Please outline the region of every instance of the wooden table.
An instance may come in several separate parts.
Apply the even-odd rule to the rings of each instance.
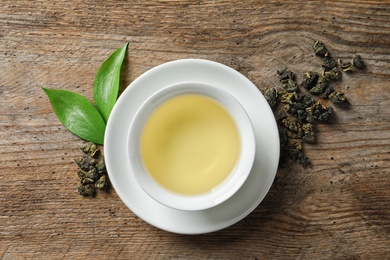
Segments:
[[[390,1],[273,1],[138,1],[54,1],[2,0],[0,7],[0,163],[2,167],[0,178],[0,259],[90,259],[159,259],[168,258],[191,259],[267,259],[271,258],[334,259],[390,259]],[[367,66],[365,70],[343,76],[343,80],[336,86],[345,92],[352,104],[348,110],[335,108],[334,123],[318,125],[318,143],[304,146],[312,165],[306,169],[293,163],[286,168],[279,169],[272,187],[265,199],[250,215],[238,223],[219,232],[193,236],[172,234],[153,227],[134,215],[122,202],[113,189],[107,193],[100,192],[95,198],[84,198],[77,193],[77,167],[73,159],[82,155],[79,147],[85,143],[61,125],[41,87],[77,91],[92,100],[93,81],[98,68],[112,51],[129,41],[128,53],[123,66],[121,84],[122,89],[150,68],[168,61],[184,58],[203,58],[223,63],[234,68],[246,76],[264,93],[265,89],[279,84],[275,71],[286,66],[297,73],[299,79],[305,71],[319,69],[322,61],[310,50],[313,40],[324,41],[334,57],[347,60],[357,53],[361,54]]]

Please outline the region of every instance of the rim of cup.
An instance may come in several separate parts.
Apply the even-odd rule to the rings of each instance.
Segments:
[[[137,111],[130,125],[127,142],[128,148],[128,158],[130,163],[131,173],[129,174],[134,174],[136,181],[143,191],[156,201],[162,204],[175,209],[193,211],[202,210],[214,207],[225,201],[235,194],[241,187],[244,183],[249,175],[252,168],[255,156],[255,139],[253,127],[250,119],[246,111],[237,99],[226,91],[218,87],[198,82],[181,82],[164,87],[150,96],[140,107]],[[157,108],[165,102],[174,97],[189,94],[195,94],[204,96],[212,99],[221,105],[229,114],[235,123],[239,134],[240,144],[240,152],[235,166],[228,176],[220,183],[209,192],[200,194],[192,195],[180,194],[169,190],[158,183],[153,178],[144,166],[140,150],[141,146],[140,142],[144,127],[150,116]]]

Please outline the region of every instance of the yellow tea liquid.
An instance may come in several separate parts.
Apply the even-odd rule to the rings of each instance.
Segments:
[[[151,114],[144,128],[141,139],[141,155],[144,165],[152,177],[162,186],[174,192],[191,195],[205,193],[210,191],[227,177],[235,166],[240,152],[240,141],[237,127],[228,112],[218,103],[210,98],[194,94],[176,96],[162,104]]]

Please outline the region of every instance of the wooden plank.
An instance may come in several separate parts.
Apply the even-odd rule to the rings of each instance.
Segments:
[[[40,258],[55,259],[115,258],[154,259],[172,258],[199,259],[209,258],[226,259],[300,258],[309,259],[390,259],[390,205],[389,201],[390,167],[390,1],[243,1],[100,1],[19,1],[3,0],[0,9],[0,163],[2,167],[0,201],[0,259]],[[72,159],[81,156],[79,148],[84,142],[69,132],[59,123],[41,87],[76,91],[91,99],[94,76],[100,65],[111,52],[129,41],[129,51],[124,64],[121,82],[122,89],[148,69],[168,61],[183,58],[202,58],[221,62],[236,69],[253,81],[260,91],[279,84],[275,72],[286,66],[297,73],[298,79],[308,70],[319,70],[322,61],[310,50],[313,40],[322,40],[335,58],[347,60],[359,52],[367,65],[366,70],[346,75],[337,87],[345,92],[351,102],[350,110],[336,108],[332,124],[318,125],[318,143],[304,146],[313,166],[305,169],[295,163],[279,170],[269,194],[254,212],[234,226],[215,233],[196,236],[176,235],[156,229],[134,215],[121,201],[114,191],[99,194],[93,199],[77,195],[77,167]]]

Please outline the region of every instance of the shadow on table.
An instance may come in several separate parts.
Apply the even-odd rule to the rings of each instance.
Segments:
[[[221,248],[221,250],[237,243],[249,242],[254,236],[258,240],[260,239],[265,240],[270,239],[280,226],[283,225],[282,221],[294,207],[304,200],[306,194],[303,188],[306,184],[309,178],[302,172],[306,171],[299,165],[292,165],[287,168],[279,169],[276,175],[273,185],[265,198],[255,210],[245,218],[232,226],[223,230],[207,234],[191,236],[185,235],[180,235],[174,239],[180,240],[185,244],[190,244],[201,249],[205,249],[212,247],[215,249]]]

